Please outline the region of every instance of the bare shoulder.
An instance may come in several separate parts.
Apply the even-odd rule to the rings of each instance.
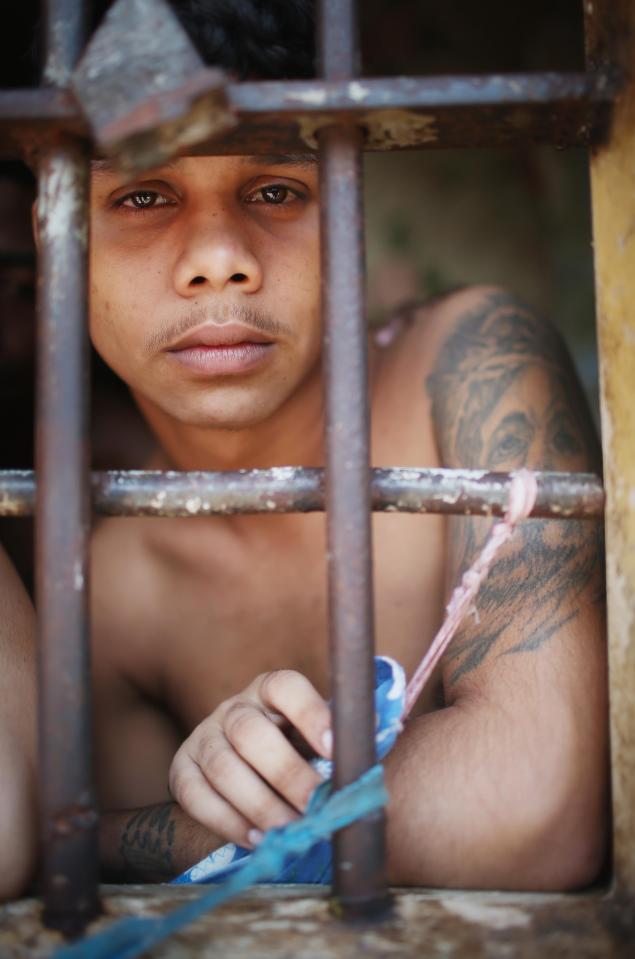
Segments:
[[[456,349],[457,337],[464,341],[469,329],[478,326],[482,337],[492,343],[496,336],[495,324],[489,324],[487,329],[483,329],[483,319],[492,320],[492,314],[503,303],[518,310],[522,309],[522,305],[511,293],[495,287],[478,285],[453,289],[445,293],[432,296],[427,299],[407,304],[393,315],[385,326],[375,333],[375,341],[391,367],[400,367],[401,375],[410,373],[426,379],[436,372],[440,364],[446,369],[460,359]]]
[[[510,470],[525,465],[544,470],[600,470],[599,446],[590,412],[566,347],[555,326],[508,291],[493,287],[468,288],[440,301],[429,315],[421,314],[419,326],[426,325],[432,354],[425,381],[442,458],[446,465]]]

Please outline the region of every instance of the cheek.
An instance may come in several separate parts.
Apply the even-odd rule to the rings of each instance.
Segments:
[[[104,360],[119,372],[129,355],[136,353],[143,340],[144,331],[142,319],[145,313],[140,307],[149,300],[144,285],[148,275],[143,271],[131,271],[121,264],[114,263],[103,258],[93,257],[91,261],[90,280],[90,333],[93,344]]]

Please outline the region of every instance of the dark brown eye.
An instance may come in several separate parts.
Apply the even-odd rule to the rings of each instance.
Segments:
[[[286,187],[278,185],[270,185],[262,188],[260,192],[263,199],[266,203],[276,204],[280,204],[284,203],[288,196],[290,191]]]
[[[142,211],[173,205],[173,202],[157,191],[151,190],[136,190],[129,193],[117,200],[115,206],[130,209]]]
[[[129,198],[132,202],[134,206],[140,209],[151,207],[156,201],[158,194],[151,191],[144,191],[131,194]]]

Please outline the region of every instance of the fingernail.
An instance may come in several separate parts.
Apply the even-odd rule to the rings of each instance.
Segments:
[[[323,734],[321,740],[323,748],[326,755],[330,756],[332,751],[333,738],[331,730],[326,730]]]
[[[264,837],[264,833],[257,829],[250,829],[247,835],[248,840],[250,844],[255,847],[259,845],[262,841]]]

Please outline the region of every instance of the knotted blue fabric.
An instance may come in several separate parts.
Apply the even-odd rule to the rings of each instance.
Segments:
[[[115,922],[102,932],[57,950],[50,959],[134,959],[214,908],[255,883],[274,882],[324,883],[329,881],[331,873],[331,834],[380,809],[388,801],[381,765],[374,766],[353,783],[333,793],[330,779],[331,763],[316,759],[315,765],[326,780],[314,791],[306,815],[284,827],[268,831],[255,851],[251,852],[231,844],[211,854],[174,881],[178,883],[214,882],[214,889],[161,917],[128,917]],[[388,753],[400,732],[405,690],[405,677],[401,666],[389,658],[375,657],[376,750],[378,761]]]
[[[392,747],[400,731],[405,693],[405,674],[399,663],[388,657],[375,657],[375,739],[377,760],[382,760]],[[331,882],[331,843],[325,840],[317,843],[301,856],[290,857],[280,872],[263,881],[273,883],[314,883],[327,884]],[[172,881],[177,884],[223,882],[241,863],[249,859],[253,852],[230,842],[213,852]],[[316,759],[311,762],[326,782],[313,793],[307,812],[310,816],[323,800],[324,788],[332,776],[332,762],[322,759]]]
[[[114,923],[105,930],[79,942],[57,950],[50,959],[133,959],[251,885],[268,879],[284,870],[294,857],[300,857],[332,833],[377,810],[386,804],[388,798],[383,782],[383,768],[378,765],[371,768],[355,782],[330,795],[328,783],[318,787],[319,797],[314,800],[312,812],[284,827],[267,832],[262,842],[250,856],[244,858],[224,881],[194,901],[177,908],[163,917],[128,917]]]

